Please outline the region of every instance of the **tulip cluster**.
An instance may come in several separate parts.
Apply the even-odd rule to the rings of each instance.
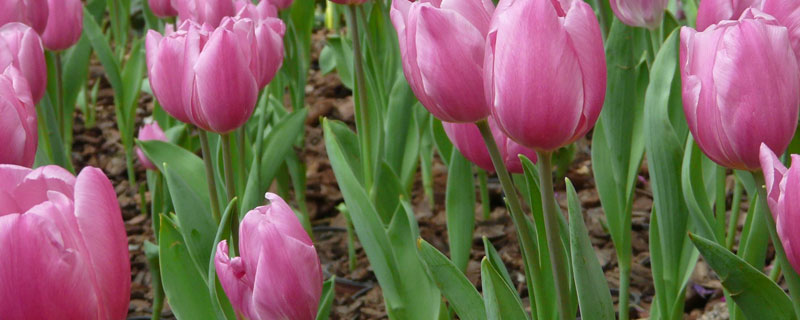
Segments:
[[[0,165],[0,253],[6,262],[0,265],[0,313],[6,319],[125,319],[127,315],[131,283],[128,244],[125,229],[115,191],[110,182],[99,169],[87,167],[76,177],[58,166],[45,166],[35,170],[11,165]]]

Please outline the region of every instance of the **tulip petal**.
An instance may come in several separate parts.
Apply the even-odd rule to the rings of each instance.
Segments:
[[[793,157],[792,165],[787,171],[782,184],[784,188],[778,201],[780,209],[775,222],[776,222],[777,231],[785,250],[788,260],[797,271],[800,266],[800,235],[797,231],[800,226],[800,220],[796,215],[800,209],[800,193],[800,165],[800,158]]]
[[[760,163],[764,175],[768,201],[769,206],[774,217],[777,220],[778,210],[779,212],[778,201],[781,194],[780,185],[787,170],[783,165],[778,158],[767,145],[762,143],[760,147]]]
[[[69,48],[79,40],[82,32],[83,24],[83,3],[79,0],[48,0],[49,11],[58,14],[49,14],[46,28],[42,35],[42,40],[45,47],[52,51],[59,51]]]
[[[241,312],[247,319],[259,319],[253,307],[252,301],[253,289],[253,281],[252,276],[247,271],[241,257],[230,258],[227,240],[223,240],[218,244],[215,259],[215,268],[221,284],[225,292],[231,303],[237,311]],[[255,273],[255,269],[253,269],[252,273]]]
[[[191,122],[185,110],[184,99],[185,85],[184,81],[186,64],[188,59],[184,56],[189,41],[176,37],[164,37],[155,31],[150,30],[146,38],[148,73],[150,85],[156,98],[167,113],[183,122]]]

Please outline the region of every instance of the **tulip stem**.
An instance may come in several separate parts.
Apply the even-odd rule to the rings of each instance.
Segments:
[[[716,222],[715,231],[717,234],[717,239],[725,239],[726,199],[726,176],[727,178],[726,168],[718,165],[716,165],[716,173],[715,208]]]
[[[234,172],[230,143],[231,135],[228,133],[221,135],[221,144],[222,144],[224,172],[227,196],[227,201],[230,201],[236,197]],[[239,215],[237,210],[237,205],[234,201],[232,209],[232,215],[230,223],[231,225],[231,237],[233,245],[231,247],[238,252],[239,234]]]
[[[208,186],[211,205],[212,216],[217,223],[219,223],[221,218],[218,197],[216,187],[216,181],[207,134],[203,129],[197,129],[200,140],[203,159],[205,166],[206,175]]]
[[[790,294],[796,314],[800,314],[800,277],[788,261],[785,250],[776,230],[776,226],[772,214],[764,214],[777,259],[779,263],[776,267],[780,266],[782,270],[785,281],[789,288]],[[764,175],[760,172],[754,172],[753,176],[755,180],[757,188],[759,205],[766,207],[767,197],[764,180]]]
[[[361,154],[361,158],[363,166],[365,190],[371,192],[373,180],[373,171],[371,162],[371,137],[369,131],[369,127],[368,108],[366,90],[366,83],[363,62],[362,51],[359,33],[359,26],[356,5],[349,5],[348,10],[351,20],[352,25],[350,26],[351,36],[353,44],[354,62],[356,81],[355,86],[358,102],[356,105],[356,120],[357,132],[360,139]]]
[[[552,152],[537,152],[538,158],[538,168],[540,183],[540,189],[543,205],[543,214],[545,222],[545,229],[548,247],[550,251],[551,263],[555,280],[556,290],[561,319],[569,319],[575,317],[569,315],[570,311],[570,298],[568,274],[568,266],[564,259],[562,241],[560,234],[560,228],[558,220],[558,212],[556,208],[552,177]]]
[[[58,124],[58,129],[63,141],[66,143],[67,139],[65,121],[66,121],[65,116],[63,96],[63,82],[62,75],[63,69],[61,57],[60,52],[56,51],[53,54],[55,69],[56,101],[58,116],[57,114]]]
[[[726,248],[732,250],[739,219],[741,211],[741,201],[743,185],[739,178],[735,179],[736,183],[734,189],[732,205],[730,218],[728,222],[728,228],[726,238]]]
[[[475,122],[486,145],[496,172],[506,197],[506,202],[510,212],[511,217],[516,228],[521,248],[523,251],[524,261],[527,273],[531,267],[534,274],[529,274],[527,278],[532,278],[537,276],[539,268],[539,256],[535,250],[536,247],[533,241],[533,236],[530,232],[531,230],[528,226],[528,221],[522,209],[521,203],[509,173],[505,165],[487,120],[486,119]],[[534,291],[534,297],[539,300],[546,294],[543,290],[543,286],[533,283],[528,283],[529,290]],[[560,310],[562,315],[560,319],[568,319],[568,305],[563,305]],[[557,255],[556,252],[551,252],[551,256]],[[552,194],[552,184],[550,193]]]

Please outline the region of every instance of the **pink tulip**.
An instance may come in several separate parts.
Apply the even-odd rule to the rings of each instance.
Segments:
[[[173,17],[178,15],[178,11],[173,5],[173,0],[148,0],[149,6],[154,15],[162,18]]]
[[[255,4],[249,0],[235,0],[234,5],[237,16],[254,20],[265,20],[268,18],[278,18],[278,7],[277,7],[269,1],[261,1],[257,4]]]
[[[55,166],[45,166],[34,170],[12,165],[0,165],[0,254],[6,263],[0,263],[0,313],[4,319],[126,319],[130,295],[131,278],[127,237],[115,191],[107,177],[99,169],[91,167],[84,168],[77,178],[62,168]]]
[[[708,27],[721,21],[728,20],[738,20],[738,19],[746,9],[753,7],[760,7],[763,0],[701,0],[698,9],[696,22],[697,30],[702,31]]]
[[[48,0],[49,13],[45,31],[41,34],[44,47],[52,51],[58,51],[66,49],[77,43],[81,36],[83,24],[83,3],[79,0]]]
[[[472,123],[454,123],[442,122],[443,126],[446,133],[455,146],[461,153],[464,157],[486,171],[491,172],[495,171],[494,166],[481,134],[476,125]],[[505,164],[509,171],[513,173],[523,173],[523,169],[522,164],[519,158],[520,154],[524,155],[535,163],[537,159],[535,151],[524,147],[509,139],[499,128],[492,117],[489,117],[489,124],[496,143]]]
[[[800,155],[791,155],[792,161],[791,167],[787,170],[778,158],[767,145],[762,144],[760,148],[760,164],[764,174],[767,193],[767,201],[776,224],[777,233],[784,248],[789,261],[795,270],[800,270],[800,235],[797,231],[800,226],[800,212],[797,212],[800,208],[800,175]]]
[[[286,29],[283,21],[277,18],[277,8],[265,0],[257,5],[252,4],[249,0],[238,0],[236,4],[239,18],[249,18],[255,22],[256,54],[257,58],[251,61],[251,66],[255,72],[259,88],[264,88],[274,77],[282,65],[284,55],[283,38]]]
[[[800,1],[794,0],[764,0],[762,8],[764,12],[776,18],[776,20],[788,29],[789,33],[789,37],[796,56],[800,62]]]
[[[224,17],[233,17],[236,13],[233,0],[175,0],[174,6],[177,10],[179,23],[191,20],[198,24],[208,24],[214,27],[218,27]]]
[[[151,87],[157,99],[168,113],[181,121],[193,124],[208,131],[226,133],[239,127],[248,120],[254,109],[259,88],[274,76],[282,60],[282,44],[275,40],[275,34],[282,35],[282,24],[269,19],[257,21],[239,17],[225,17],[216,30],[207,25],[200,26],[190,20],[182,23],[178,30],[164,36],[152,30],[148,33],[146,42],[148,71]]]
[[[169,141],[161,128],[156,121],[151,123],[143,125],[139,130],[139,133],[137,139],[141,141],[157,140],[162,141]],[[136,152],[138,158],[143,167],[150,170],[158,170],[155,164],[154,164],[149,160],[141,149],[137,147]]]
[[[221,284],[236,311],[241,313],[245,318],[255,320],[283,319],[310,320],[315,318],[321,294],[323,277],[319,260],[312,241],[290,207],[279,196],[268,192],[265,197],[272,203],[254,209],[247,213],[240,226],[239,256],[232,259],[228,256],[229,249],[226,239],[218,244],[215,259],[215,267]]]
[[[668,4],[669,0],[610,0],[611,7],[617,18],[627,25],[637,27],[644,27],[652,29],[659,27],[663,18],[664,12]]]
[[[0,0],[0,26],[4,25],[11,22],[20,22],[30,26],[39,33],[44,31],[47,23],[49,10],[48,7],[47,0]]]
[[[502,1],[495,12],[487,42],[485,83],[488,99],[494,106],[493,114],[501,129],[512,139],[524,146],[540,151],[551,151],[571,143],[586,134],[594,125],[602,108],[606,87],[606,62],[599,24],[590,6],[583,1],[553,0],[527,0],[523,1]]]
[[[787,148],[795,132],[800,103],[800,69],[790,44],[787,30],[771,17],[761,15],[756,9],[748,9],[739,21],[726,21],[710,27],[701,33],[685,26],[681,30],[681,43],[680,58],[684,111],[692,134],[698,145],[708,157],[724,167],[746,170],[755,170],[759,168],[759,147],[763,142],[771,149],[781,153]]]
[[[405,76],[418,99],[435,117],[447,122],[474,122],[486,118],[491,112],[483,91],[484,56],[486,37],[494,7],[490,0],[445,0],[439,1],[423,0],[416,2],[405,0],[392,1],[391,18],[397,32]]]
[[[47,75],[47,69],[44,57],[44,52],[39,35],[31,28],[21,23],[9,23],[0,27],[0,71],[4,70],[10,65],[15,67],[23,74],[26,79],[31,92],[34,104],[39,102],[43,96],[46,89]]]
[[[12,66],[8,66],[0,76],[0,142],[3,146],[0,156],[0,164],[10,164],[31,167],[34,163],[38,140],[36,112],[26,80],[18,70]],[[0,202],[4,201],[0,196]]]

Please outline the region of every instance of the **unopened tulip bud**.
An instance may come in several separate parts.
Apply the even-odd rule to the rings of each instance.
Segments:
[[[178,15],[177,9],[173,5],[173,0],[148,0],[149,6],[154,15],[159,16],[157,17],[164,18],[173,17]]]
[[[10,65],[18,69],[25,78],[29,86],[34,104],[38,103],[43,96],[46,89],[47,75],[47,68],[44,56],[44,52],[39,35],[32,29],[28,26],[21,23],[9,23],[0,27],[0,71],[4,70]]]
[[[652,29],[659,27],[663,18],[664,12],[669,1],[667,0],[610,0],[611,7],[617,18],[627,25],[637,27],[644,27]]]
[[[247,213],[240,226],[239,256],[231,259],[226,239],[218,244],[215,259],[215,266],[220,282],[234,309],[248,319],[278,319],[311,320],[315,318],[321,294],[323,278],[320,262],[311,239],[290,207],[278,196],[268,192],[265,197],[270,201],[269,205],[258,207]]]
[[[3,319],[83,319],[94,320],[125,319],[128,313],[131,283],[130,263],[126,231],[114,188],[106,176],[97,168],[85,167],[77,177],[57,166],[44,166],[34,170],[12,165],[0,165],[0,254],[7,263],[0,263],[0,313]]]
[[[83,3],[79,0],[48,0],[49,13],[45,31],[41,34],[44,47],[52,51],[58,51],[66,49],[77,43],[81,36],[83,25]]]
[[[26,80],[18,70],[12,66],[8,66],[0,75],[0,143],[3,147],[0,153],[0,164],[11,164],[30,167],[34,164],[38,140],[36,110]],[[0,202],[5,201],[0,193]]]
[[[524,146],[539,151],[552,151],[569,144],[586,134],[594,125],[601,111],[606,91],[606,62],[600,26],[591,7],[583,1],[528,0],[524,1],[501,1],[494,15],[487,42],[485,83],[488,97],[494,107],[493,114],[500,128],[512,139]]]
[[[139,130],[137,139],[141,141],[157,140],[164,141],[168,141],[167,137],[156,121],[152,123],[143,125]],[[136,152],[138,158],[143,167],[150,170],[158,170],[155,164],[154,164],[149,160],[141,149],[137,147]]]
[[[682,81],[683,107],[691,133],[698,145],[708,157],[724,167],[745,170],[755,170],[759,168],[759,147],[763,143],[780,154],[786,150],[795,132],[800,104],[800,68],[791,46],[787,30],[771,17],[762,14],[754,9],[748,9],[738,21],[724,21],[701,32],[684,26],[681,30],[680,62]]]

